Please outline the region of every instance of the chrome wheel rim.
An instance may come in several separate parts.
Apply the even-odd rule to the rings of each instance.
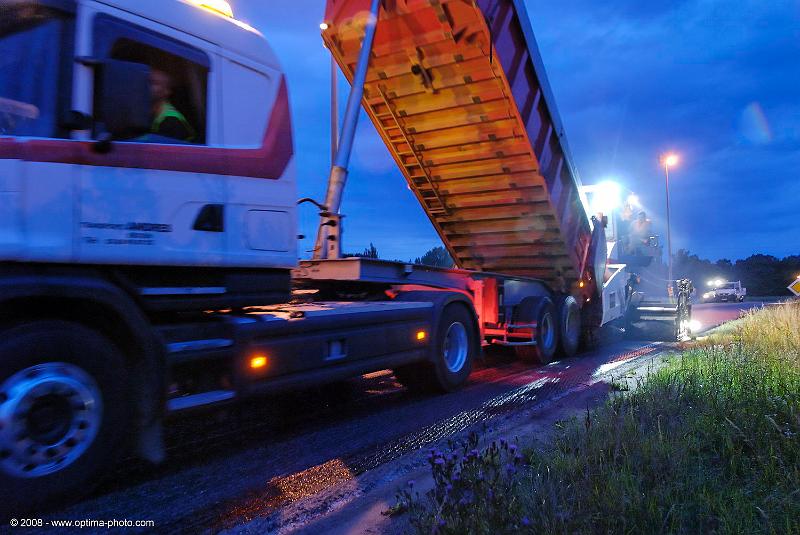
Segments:
[[[443,351],[445,364],[449,371],[455,373],[459,372],[463,367],[466,361],[468,352],[468,336],[466,328],[462,323],[454,322],[448,328],[445,335]]]
[[[95,440],[101,424],[103,407],[100,389],[92,377],[74,364],[53,362],[30,367],[14,374],[0,385],[0,470],[15,477],[32,478],[41,477],[64,469],[82,456]]]

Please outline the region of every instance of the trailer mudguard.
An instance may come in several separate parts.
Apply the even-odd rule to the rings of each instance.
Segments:
[[[428,302],[433,304],[432,315],[432,323],[436,325],[444,310],[449,304],[459,303],[464,305],[468,310],[473,322],[474,332],[478,335],[481,331],[478,317],[473,302],[467,295],[462,293],[443,290],[417,290],[401,291],[396,295],[395,300],[399,301],[420,302]]]

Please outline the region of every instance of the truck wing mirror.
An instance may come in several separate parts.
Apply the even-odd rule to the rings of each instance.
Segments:
[[[151,95],[149,79],[150,70],[148,66],[143,64],[116,60],[105,60],[96,65],[95,106],[95,115],[100,129],[99,138],[128,139],[148,133],[151,125]]]
[[[64,129],[71,131],[80,130],[87,130],[91,128],[92,124],[92,120],[91,116],[82,112],[74,110],[69,110],[62,113],[59,122],[59,126]]]

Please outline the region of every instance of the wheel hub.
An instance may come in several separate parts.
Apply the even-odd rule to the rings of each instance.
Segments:
[[[71,406],[67,397],[56,395],[47,395],[35,400],[26,417],[26,424],[34,441],[45,444],[55,444],[69,432],[69,424],[73,417],[74,410]]]
[[[459,372],[463,367],[466,361],[469,346],[467,331],[464,325],[458,322],[454,322],[449,326],[444,339],[444,357],[445,363],[449,371],[455,373]]]
[[[31,478],[43,476],[63,469],[81,457],[95,439],[102,419],[102,404],[100,390],[93,378],[75,365],[64,363],[47,363],[30,367],[14,374],[0,385],[0,469],[11,476]]]

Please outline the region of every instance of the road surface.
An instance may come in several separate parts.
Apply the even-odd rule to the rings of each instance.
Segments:
[[[476,429],[488,429],[510,415],[529,410],[546,410],[547,404],[602,384],[603,396],[611,379],[650,365],[664,353],[674,350],[674,343],[626,340],[612,334],[606,344],[581,356],[540,367],[523,366],[508,354],[493,352],[477,364],[465,389],[449,395],[413,395],[399,385],[389,371],[376,373],[332,386],[254,401],[238,407],[175,418],[167,425],[168,461],[156,468],[130,458],[108,477],[108,481],[79,503],[59,510],[38,512],[36,516],[47,519],[116,519],[153,520],[159,533],[236,532],[290,531],[289,526],[306,524],[325,514],[333,506],[307,507],[301,523],[293,512],[298,504],[359,479],[381,467],[389,484],[402,483],[405,472],[413,471],[420,452]],[[742,311],[760,303],[696,305],[695,316],[706,328],[737,318]],[[353,495],[365,492],[362,485]]]
[[[760,308],[770,303],[762,301],[747,301],[740,303],[706,303],[693,305],[693,318],[701,323],[701,333],[724,323],[738,318],[740,314],[752,309]]]

